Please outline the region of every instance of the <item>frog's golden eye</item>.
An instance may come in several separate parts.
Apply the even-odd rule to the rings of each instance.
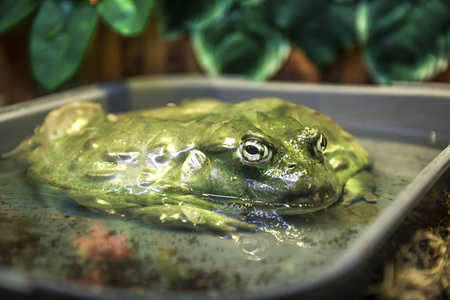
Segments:
[[[241,156],[244,162],[248,164],[261,164],[271,158],[272,152],[270,148],[265,144],[261,141],[255,138],[251,138],[243,141],[240,146],[240,150]]]
[[[320,134],[314,149],[314,153],[317,157],[321,158],[323,156],[323,152],[324,152],[327,146],[327,141],[326,137],[322,134]]]

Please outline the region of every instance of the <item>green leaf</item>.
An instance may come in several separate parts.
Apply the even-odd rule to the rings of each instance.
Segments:
[[[88,1],[70,0],[44,0],[34,21],[31,32],[30,45],[30,59],[33,74],[39,84],[44,88],[48,90],[53,90],[72,76],[81,64],[89,45],[91,39],[96,27],[98,18],[94,7],[90,5]]]
[[[320,68],[324,68],[333,62],[339,54],[352,47],[356,44],[357,40],[355,25],[355,20],[358,1],[316,0],[284,0],[274,1],[266,0],[264,4],[267,19],[274,23],[276,27],[286,32],[292,41],[301,48],[302,48],[308,57]]]
[[[361,4],[358,17],[358,31],[365,45],[364,52],[365,60],[372,75],[376,81],[382,84],[388,84],[394,81],[412,81],[428,79],[447,68],[450,51],[450,1],[432,0],[418,0],[414,1],[408,0],[393,1],[389,0],[373,0]]]
[[[157,2],[158,6],[158,22],[162,27],[162,34],[166,39],[175,38],[191,30],[199,30],[207,26],[217,20],[222,18],[228,11],[231,6],[236,0],[164,0],[160,0]]]
[[[32,13],[42,1],[38,0],[0,0],[0,34],[6,31],[11,28]]]
[[[331,0],[334,2],[338,3],[351,2],[358,2],[361,0]]]
[[[277,72],[289,53],[290,47],[289,41],[278,31],[268,25],[261,14],[256,13],[252,10],[242,10],[234,12],[225,18],[206,28],[192,32],[192,41],[199,61],[201,65],[208,73],[213,74],[224,73],[245,74],[251,79],[258,80],[262,80],[272,76]]]
[[[144,30],[147,24],[155,2],[152,0],[101,0],[97,5],[97,11],[98,13],[112,29],[125,36],[130,36],[138,34]]]

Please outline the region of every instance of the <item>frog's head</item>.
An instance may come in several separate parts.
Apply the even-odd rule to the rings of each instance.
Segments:
[[[209,149],[205,149],[205,166],[192,183],[204,194],[234,197],[245,203],[253,206],[272,207],[283,213],[303,213],[319,210],[329,206],[338,200],[342,190],[335,172],[324,158],[324,154],[327,144],[326,138],[317,127],[305,127],[292,118],[278,119],[272,120],[264,114],[258,114],[257,120],[250,120],[244,117],[238,120],[227,122],[203,137],[204,141],[209,140]]]

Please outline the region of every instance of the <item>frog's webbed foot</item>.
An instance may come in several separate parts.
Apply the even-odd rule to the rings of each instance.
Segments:
[[[344,205],[349,205],[360,200],[364,200],[371,203],[374,203],[378,200],[374,194],[375,188],[375,182],[373,177],[368,171],[363,171],[358,173],[353,177],[348,180],[345,185],[341,204]]]
[[[209,228],[216,230],[223,231],[235,231],[237,228],[247,230],[255,229],[257,225],[247,223],[230,217],[223,214],[208,210],[196,208],[188,205],[183,205],[182,210],[184,214],[191,223],[197,226],[197,224],[201,225],[203,224]]]
[[[149,197],[144,197],[137,199],[135,195],[123,195],[122,196],[97,194],[86,195],[77,191],[65,191],[73,199],[93,211],[105,213],[112,215],[126,216],[139,219],[150,224],[162,224],[168,227],[187,227],[209,231],[236,231],[236,229],[251,230],[256,228],[256,225],[244,222],[215,211],[223,208],[222,206],[211,202],[207,199],[203,199],[194,195],[175,195],[167,197],[163,199],[159,196],[154,195]]]
[[[208,231],[224,231],[228,232],[232,231],[236,231],[236,229],[251,230],[256,228],[256,225],[247,223],[230,217],[220,213],[209,210],[196,207],[186,204],[175,205],[169,204],[162,205],[134,208],[129,209],[128,212],[134,216],[147,222],[153,224],[158,220],[165,225],[179,227],[187,227],[196,228]]]

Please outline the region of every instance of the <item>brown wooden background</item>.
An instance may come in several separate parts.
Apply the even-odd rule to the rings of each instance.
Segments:
[[[81,67],[74,77],[57,90],[62,90],[92,83],[116,80],[127,77],[148,74],[187,73],[202,73],[201,69],[198,64],[188,37],[184,37],[174,40],[166,41],[161,38],[154,16],[145,31],[136,37],[128,38],[121,37],[100,22],[86,57]],[[0,36],[0,103],[9,104],[27,100],[50,93],[39,88],[32,77],[28,60],[28,41],[31,25],[31,20],[27,20],[12,30]],[[300,48],[293,48],[286,62],[272,80],[281,80],[299,82],[325,82],[355,84],[374,84],[363,62],[360,49],[354,48],[342,54],[334,64],[321,72],[307,58]],[[438,82],[450,82],[450,68],[431,80]]]

